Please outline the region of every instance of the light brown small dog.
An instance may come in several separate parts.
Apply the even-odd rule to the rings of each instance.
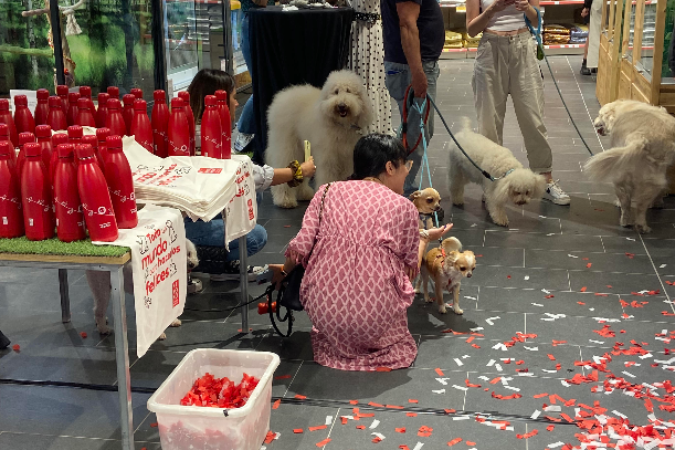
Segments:
[[[439,192],[432,188],[426,188],[426,189],[412,193],[409,197],[417,209],[420,215],[419,224],[419,229],[430,229],[434,227],[433,213],[440,210],[440,206],[441,198]]]
[[[442,247],[431,250],[425,256],[421,269],[421,279],[425,301],[429,303],[433,301],[428,294],[429,277],[434,280],[435,288],[435,297],[439,312],[445,315],[446,309],[443,294],[444,289],[453,295],[453,309],[456,314],[464,314],[460,306],[460,294],[461,282],[464,277],[470,278],[475,270],[476,258],[472,251],[462,251],[462,244],[457,238],[451,237],[442,241]]]

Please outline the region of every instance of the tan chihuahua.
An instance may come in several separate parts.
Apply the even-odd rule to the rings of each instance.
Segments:
[[[439,312],[445,315],[446,309],[443,294],[444,289],[453,295],[453,309],[456,314],[464,314],[459,304],[461,282],[464,277],[470,278],[475,269],[476,259],[472,251],[462,252],[462,244],[457,238],[451,237],[442,241],[441,248],[433,249],[426,254],[421,269],[421,279],[425,301],[429,303],[433,301],[428,294],[428,287],[429,277],[433,278],[435,286],[435,296]]]
[[[428,230],[433,228],[433,213],[439,211],[441,199],[439,192],[432,188],[427,188],[420,191],[416,191],[410,195],[410,199],[418,210],[420,219],[419,222],[419,228]]]

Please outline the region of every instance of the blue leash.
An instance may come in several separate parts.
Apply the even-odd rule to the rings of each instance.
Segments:
[[[534,8],[537,13],[538,26],[536,32],[535,30],[526,14],[524,14],[525,21],[528,28],[531,33],[535,38],[537,43],[538,49],[537,57],[539,60],[544,59],[547,65],[553,81],[563,104],[567,112],[571,122],[580,138],[591,156],[595,156],[594,155],[586,141],[582,135],[577,125],[572,116],[559,87],[548,59],[544,51],[544,47],[541,36],[542,24],[542,20],[540,11],[538,8]]]

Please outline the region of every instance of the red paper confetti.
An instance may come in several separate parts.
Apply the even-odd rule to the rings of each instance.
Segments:
[[[397,433],[401,433],[402,434],[406,433],[406,428],[404,427],[400,428],[395,428],[395,430]]]
[[[327,425],[319,425],[321,426],[310,427],[307,429],[311,432],[319,430],[322,430],[327,428]]]
[[[377,436],[372,440],[372,443],[380,443],[382,440],[383,439]]]
[[[511,275],[507,275],[507,279],[511,279]]]
[[[552,431],[555,429],[555,425],[550,425],[546,427],[547,431],[551,432]]]
[[[332,439],[328,438],[322,441],[317,443],[316,446],[319,448],[323,447],[328,444],[331,440]]]
[[[418,431],[418,436],[423,437],[428,437],[432,435],[433,429],[429,427],[423,425]]]
[[[630,253],[626,252],[625,254],[629,259],[633,259],[635,256],[635,254],[634,253]]]
[[[554,356],[550,354],[547,355],[548,357],[551,361],[555,361],[556,360]]]
[[[546,299],[550,299],[555,297],[554,295],[550,294],[551,295],[546,295],[545,297]]]
[[[565,344],[568,342],[565,340],[552,340],[552,345],[555,346]]]
[[[355,427],[360,430],[364,430],[366,428],[365,425],[359,425]]]
[[[359,403],[358,400],[351,400],[349,401],[350,405],[357,405]]]
[[[191,406],[225,408],[239,408],[244,406],[251,394],[259,383],[259,379],[244,373],[241,383],[237,384],[225,377],[223,379],[214,377],[211,373],[206,373],[205,375],[197,379],[188,393],[181,399],[180,404],[183,406]]]
[[[15,352],[19,352],[20,350],[20,345],[18,344],[16,344],[12,346],[12,348]]]
[[[268,431],[268,432],[266,435],[264,443],[267,444],[271,443],[274,439],[276,437],[276,433],[272,431]]]
[[[417,404],[420,402],[416,399],[409,399],[408,402],[413,404]]]
[[[440,377],[444,377],[444,373],[443,372],[440,368],[436,368],[435,370],[436,374]]]
[[[157,428],[158,426],[158,422],[153,422],[155,423],[151,423],[150,426],[152,428]]]
[[[304,433],[304,430],[302,429],[295,429],[292,431],[296,434],[300,434]]]
[[[453,446],[462,441],[462,438],[455,438],[447,443],[448,447],[449,447]]]
[[[376,372],[391,372],[392,369],[388,367],[378,367],[376,370]]]
[[[524,435],[518,434],[515,436],[519,439],[528,439],[538,434],[538,429],[537,431],[536,429]]]
[[[481,386],[482,385],[476,384],[474,384],[470,383],[469,379],[466,379],[465,382],[466,386],[470,388],[480,388]]]
[[[454,409],[444,409],[445,413],[448,414],[452,414],[456,412],[456,410]]]
[[[585,266],[589,269],[592,267],[592,263],[589,263]]]
[[[407,415],[405,416],[410,417],[417,417],[417,413],[411,412],[409,412],[405,414]]]
[[[277,399],[274,403],[272,407],[272,409],[276,410],[277,409],[278,409],[281,403],[281,399]]]
[[[582,291],[582,293],[587,291],[587,287],[585,286],[581,288],[580,291],[581,293]]]
[[[80,332],[80,336],[84,339],[86,339],[88,337],[87,333],[83,331],[84,332]]]
[[[467,439],[466,444],[466,445],[472,447],[476,445],[476,443],[472,441],[468,441]]]
[[[274,377],[274,380],[278,380],[289,379],[293,377],[290,375],[280,375],[282,376],[278,376]]]
[[[307,398],[306,396],[298,394],[296,394],[295,397],[296,399],[301,400],[306,400]]]

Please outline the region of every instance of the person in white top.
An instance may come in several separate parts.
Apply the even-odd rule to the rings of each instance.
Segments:
[[[536,44],[526,25],[525,15],[535,27],[538,22],[537,10],[540,0],[466,0],[466,23],[468,34],[472,36],[483,33],[477,52],[472,83],[480,133],[498,144],[503,146],[503,131],[507,100],[510,93],[526,148],[530,169],[545,176],[548,182],[544,198],[558,205],[569,205],[570,198],[552,177],[552,153],[543,119],[544,98],[542,77],[536,55]]]

